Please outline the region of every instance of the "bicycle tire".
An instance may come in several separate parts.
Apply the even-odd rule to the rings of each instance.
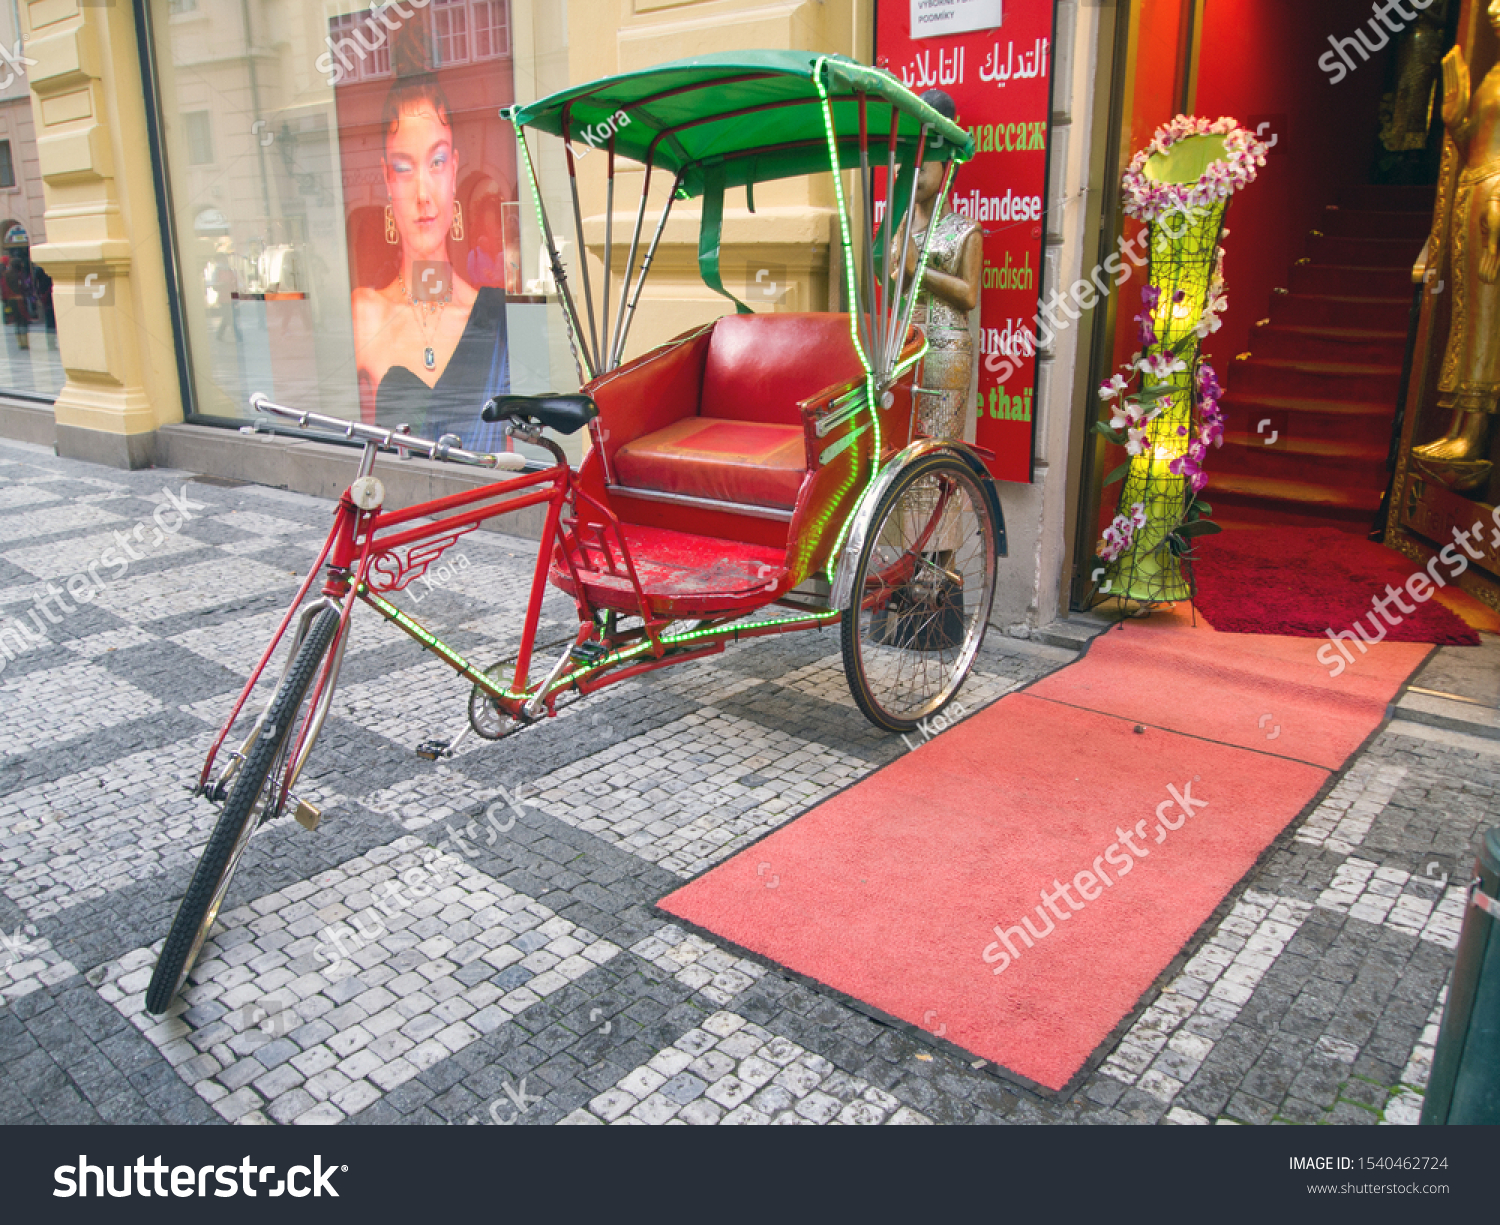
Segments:
[[[158,1015],[166,1011],[193,966],[220,907],[236,865],[256,825],[256,806],[272,769],[281,758],[296,725],[296,716],[341,620],[337,610],[329,608],[315,618],[282,685],[274,695],[263,725],[273,732],[257,738],[234,782],[170,929],[146,993],[145,1010]]]
[[[938,452],[920,457],[898,476],[881,501],[855,571],[850,605],[841,612],[841,644],[846,677],[856,705],[871,723],[885,731],[905,734],[948,707],[965,681],[984,639],[996,589],[995,546],[997,527],[977,476],[962,459],[950,453]],[[868,593],[880,587],[875,572],[882,552],[897,560],[912,555],[904,536],[926,524],[927,506],[946,485],[950,514],[941,521],[940,537],[964,542],[947,564],[965,572],[958,583],[940,584],[926,599],[912,600],[916,580],[886,591],[877,614],[865,608]],[[903,597],[922,609],[892,619],[890,612]],[[931,574],[938,568],[918,559]]]

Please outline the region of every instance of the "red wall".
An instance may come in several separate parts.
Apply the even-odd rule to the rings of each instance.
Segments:
[[[1133,95],[1128,113],[1129,128],[1124,135],[1124,146],[1131,156],[1150,141],[1156,130],[1178,114],[1186,70],[1188,15],[1192,0],[1141,0]],[[1140,290],[1148,284],[1145,267],[1135,271],[1118,291],[1113,372],[1127,365],[1140,346],[1134,316],[1140,311]],[[1124,238],[1135,243],[1144,226],[1134,219],[1123,218]]]
[[[1226,269],[1230,306],[1223,329],[1204,346],[1223,375],[1235,355],[1250,349],[1253,324],[1268,315],[1273,288],[1287,285],[1291,264],[1306,253],[1307,230],[1318,227],[1326,205],[1338,202],[1343,185],[1367,183],[1378,131],[1378,110],[1391,45],[1363,64],[1355,53],[1356,69],[1335,86],[1317,61],[1330,50],[1329,35],[1347,38],[1371,18],[1370,0],[1212,0],[1205,7],[1195,113],[1207,117],[1231,116],[1253,129],[1266,120],[1278,140],[1256,182],[1235,197],[1227,216]]]

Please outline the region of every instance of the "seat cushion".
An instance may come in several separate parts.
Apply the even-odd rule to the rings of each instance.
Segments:
[[[852,343],[848,314],[812,313],[729,315],[715,322],[704,371],[700,413],[704,417],[782,425],[799,425],[798,403],[834,384],[860,378],[864,372]]]
[[[692,416],[622,445],[613,459],[620,484],[631,488],[784,509],[794,508],[806,469],[804,437],[800,426],[777,425]]]

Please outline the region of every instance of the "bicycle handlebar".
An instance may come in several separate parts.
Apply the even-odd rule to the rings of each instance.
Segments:
[[[278,415],[295,421],[299,426],[372,442],[383,448],[420,453],[434,460],[519,472],[527,465],[526,457],[517,452],[504,452],[495,454],[468,452],[455,445],[458,440],[455,435],[445,435],[435,441],[404,433],[275,404],[263,393],[257,392],[250,397],[250,406],[258,412]]]

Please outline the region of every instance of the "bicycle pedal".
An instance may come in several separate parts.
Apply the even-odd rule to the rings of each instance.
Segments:
[[[294,819],[307,830],[312,831],[317,828],[321,820],[321,810],[316,806],[306,801],[297,800],[294,811]]]
[[[609,648],[601,643],[589,641],[574,645],[570,650],[569,655],[575,661],[586,664],[596,664],[604,660],[609,655]]]
[[[450,756],[450,742],[445,740],[429,740],[420,743],[415,750],[418,756],[429,761],[436,761],[441,757]]]

